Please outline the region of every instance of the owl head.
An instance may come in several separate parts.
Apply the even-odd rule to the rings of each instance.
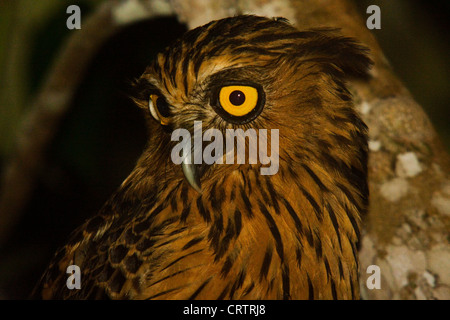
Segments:
[[[237,16],[212,22],[189,32],[162,52],[135,83],[139,93],[133,98],[147,116],[149,132],[148,145],[133,171],[95,217],[89,220],[75,232],[69,243],[58,252],[42,280],[42,297],[101,297],[146,299],[243,298],[259,299],[354,298],[359,297],[357,246],[360,236],[361,216],[367,208],[367,129],[353,107],[351,96],[345,85],[345,78],[364,76],[371,62],[365,49],[353,40],[339,35],[333,30],[298,31],[285,20],[251,16]],[[80,290],[67,290],[64,270],[68,262],[82,265],[85,284]],[[221,146],[214,145],[215,161],[196,161],[197,151],[204,156],[214,141],[226,142]],[[179,163],[172,158],[180,143],[177,136],[186,137],[180,149],[188,155]],[[232,137],[231,149],[226,138],[229,132],[244,132]],[[278,169],[268,175],[263,174],[267,164]],[[244,145],[245,156],[238,149]],[[275,167],[267,159],[278,162]]]
[[[353,108],[351,96],[345,85],[345,78],[365,76],[370,63],[366,49],[353,40],[339,35],[336,30],[326,29],[299,31],[285,20],[246,15],[214,21],[190,31],[159,54],[136,83],[139,93],[134,100],[143,109],[148,119],[149,139],[147,150],[140,161],[147,163],[147,174],[162,182],[185,177],[194,188],[201,192],[202,184],[228,174],[239,167],[258,168],[264,165],[259,161],[247,163],[184,163],[180,166],[172,161],[171,154],[178,141],[173,141],[173,132],[178,129],[186,130],[194,137],[195,123],[201,123],[201,133],[213,128],[224,134],[230,129],[254,130],[258,133],[267,129],[266,148],[276,154],[280,169],[277,174],[284,175],[295,172],[297,167],[308,161],[323,164],[323,168],[354,179],[364,175],[367,152],[366,137],[366,127]],[[277,130],[277,140],[272,139],[272,130]],[[250,151],[249,139],[244,138]]]

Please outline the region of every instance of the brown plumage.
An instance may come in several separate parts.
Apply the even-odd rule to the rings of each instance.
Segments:
[[[366,50],[351,39],[340,36],[335,30],[317,30],[299,31],[284,20],[250,16],[239,16],[215,21],[190,31],[159,55],[136,83],[139,93],[134,99],[148,117],[149,131],[148,145],[133,171],[98,214],[75,231],[67,245],[58,251],[35,291],[35,298],[56,298],[79,299],[103,298],[125,299],[359,299],[357,247],[362,216],[368,205],[366,127],[357,114],[344,82],[346,76],[364,76],[370,63]],[[170,152],[177,142],[171,141],[171,131],[182,127],[192,132],[194,120],[202,121],[204,130],[215,127],[223,132],[228,128],[279,129],[279,172],[273,175],[260,175],[261,164],[201,164],[188,168],[197,175],[193,182],[186,179],[181,165],[173,164]],[[252,110],[252,116],[229,116],[216,96],[219,89],[229,84],[248,85],[258,89],[258,112]],[[81,268],[81,289],[68,290],[66,267],[73,264]],[[164,118],[163,125],[154,121],[148,108],[151,94],[159,116]]]

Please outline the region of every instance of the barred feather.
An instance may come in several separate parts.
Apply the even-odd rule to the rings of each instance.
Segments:
[[[353,108],[351,97],[345,86],[344,77],[364,75],[370,63],[366,50],[351,39],[339,36],[334,29],[299,31],[284,20],[250,16],[239,16],[212,22],[189,32],[159,55],[138,81],[143,93],[134,99],[141,108],[147,109],[149,94],[156,92],[166,98],[172,109],[173,118],[170,127],[192,129],[193,120],[203,120],[203,130],[210,128],[275,128],[280,130],[280,170],[274,176],[262,176],[259,171],[261,164],[200,165],[202,193],[195,191],[184,178],[181,168],[170,161],[170,150],[173,145],[167,130],[149,121],[150,134],[148,146],[133,171],[98,214],[76,230],[67,245],[58,251],[35,291],[37,298],[95,299],[359,299],[357,247],[360,235],[361,219],[368,206],[367,167],[367,128]],[[244,125],[233,125],[218,116],[211,107],[211,91],[231,79],[258,82],[265,91],[266,101],[263,111],[255,120]],[[67,290],[65,269],[71,264],[77,264],[82,270],[82,289]]]

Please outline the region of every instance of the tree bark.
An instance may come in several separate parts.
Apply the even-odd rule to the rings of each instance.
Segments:
[[[3,175],[0,203],[0,235],[5,236],[8,229],[14,224],[28,198],[46,149],[70,103],[73,93],[86,67],[85,61],[95,53],[96,48],[121,25],[130,23],[136,20],[175,12],[180,21],[193,28],[213,20],[236,14],[255,14],[273,17],[284,17],[300,29],[323,27],[339,27],[344,35],[354,37],[370,48],[375,63],[368,81],[353,81],[349,83],[358,110],[369,127],[371,153],[369,159],[370,209],[365,221],[360,257],[361,291],[364,299],[450,299],[450,248],[449,244],[450,214],[450,182],[449,177],[450,159],[427,116],[392,70],[374,36],[366,27],[364,17],[349,0],[219,0],[212,1],[192,0],[171,0],[167,2],[160,0],[129,0],[125,1],[105,1],[90,19],[94,27],[85,27],[71,37],[55,64],[25,121],[17,143],[17,151]],[[366,271],[369,265],[379,265],[381,277],[381,288],[370,290],[365,282],[370,275]],[[69,71],[72,77],[75,67],[78,75],[70,82],[66,76]],[[79,60],[71,61],[75,52]],[[95,26],[95,22],[104,21],[99,25]]]

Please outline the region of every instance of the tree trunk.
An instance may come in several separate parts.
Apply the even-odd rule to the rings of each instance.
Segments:
[[[365,221],[360,257],[362,296],[366,299],[450,299],[450,251],[449,247],[450,203],[449,157],[427,116],[393,72],[372,33],[367,28],[364,19],[350,0],[218,0],[212,1],[190,0],[173,0],[166,2],[160,0],[124,1],[105,1],[91,18],[92,27],[87,27],[74,34],[52,69],[45,85],[38,95],[19,137],[16,156],[12,158],[2,182],[2,196],[0,206],[2,212],[0,234],[4,234],[14,223],[27,200],[41,163],[45,148],[56,133],[57,125],[67,111],[71,97],[81,78],[76,76],[72,82],[60,81],[74,65],[80,74],[87,67],[84,61],[93,55],[97,47],[119,26],[144,18],[175,13],[180,21],[193,28],[213,20],[236,14],[254,14],[275,17],[284,17],[300,29],[323,27],[338,27],[344,35],[356,38],[371,49],[371,56],[375,63],[368,81],[353,81],[349,85],[354,97],[356,106],[369,128],[369,149],[370,209]],[[369,289],[365,281],[372,275],[366,271],[369,265],[378,265],[381,276],[381,289]],[[85,44],[87,40],[92,45],[82,50],[75,44]],[[80,60],[71,63],[74,51]],[[99,32],[97,37],[91,37]]]

